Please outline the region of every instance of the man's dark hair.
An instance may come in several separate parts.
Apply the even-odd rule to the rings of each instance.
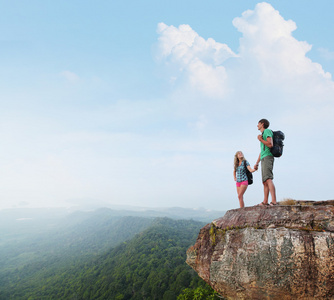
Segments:
[[[262,119],[258,122],[261,123],[262,123],[264,128],[267,129],[269,127],[270,123],[267,119]]]

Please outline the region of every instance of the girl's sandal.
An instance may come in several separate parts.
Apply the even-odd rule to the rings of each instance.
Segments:
[[[270,204],[262,202],[259,204],[255,206],[267,206]]]
[[[279,203],[274,203],[272,202],[268,205],[273,206],[277,206],[278,204]]]

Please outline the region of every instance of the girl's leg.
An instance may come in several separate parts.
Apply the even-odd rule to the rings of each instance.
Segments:
[[[240,197],[239,197],[241,190],[241,186],[237,186],[237,193],[239,201],[240,207],[244,207],[240,205],[244,205],[240,203]]]
[[[237,191],[238,198],[239,200],[239,195],[241,187],[242,186],[238,186],[236,187]]]
[[[245,207],[244,206],[243,196],[248,186],[249,185],[242,185],[238,188],[237,192],[238,190],[238,196],[240,207],[241,208]]]

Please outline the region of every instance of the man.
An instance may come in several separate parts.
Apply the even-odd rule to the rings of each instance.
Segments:
[[[261,132],[263,134],[258,135],[258,139],[261,143],[261,151],[258,159],[254,167],[255,170],[257,170],[261,160],[262,181],[264,186],[264,201],[258,205],[263,206],[268,205],[269,192],[271,195],[272,202],[269,204],[273,206],[277,204],[276,197],[276,193],[275,186],[273,182],[273,173],[274,157],[269,149],[273,147],[273,132],[268,128],[270,124],[268,120],[262,118],[258,123],[257,127]]]

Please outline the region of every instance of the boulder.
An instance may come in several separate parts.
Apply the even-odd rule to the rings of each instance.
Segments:
[[[187,252],[187,263],[215,290],[227,299],[334,299],[334,200],[328,201],[294,201],[295,205],[259,206],[230,210],[221,218],[215,220],[201,229],[195,245],[190,247]]]

